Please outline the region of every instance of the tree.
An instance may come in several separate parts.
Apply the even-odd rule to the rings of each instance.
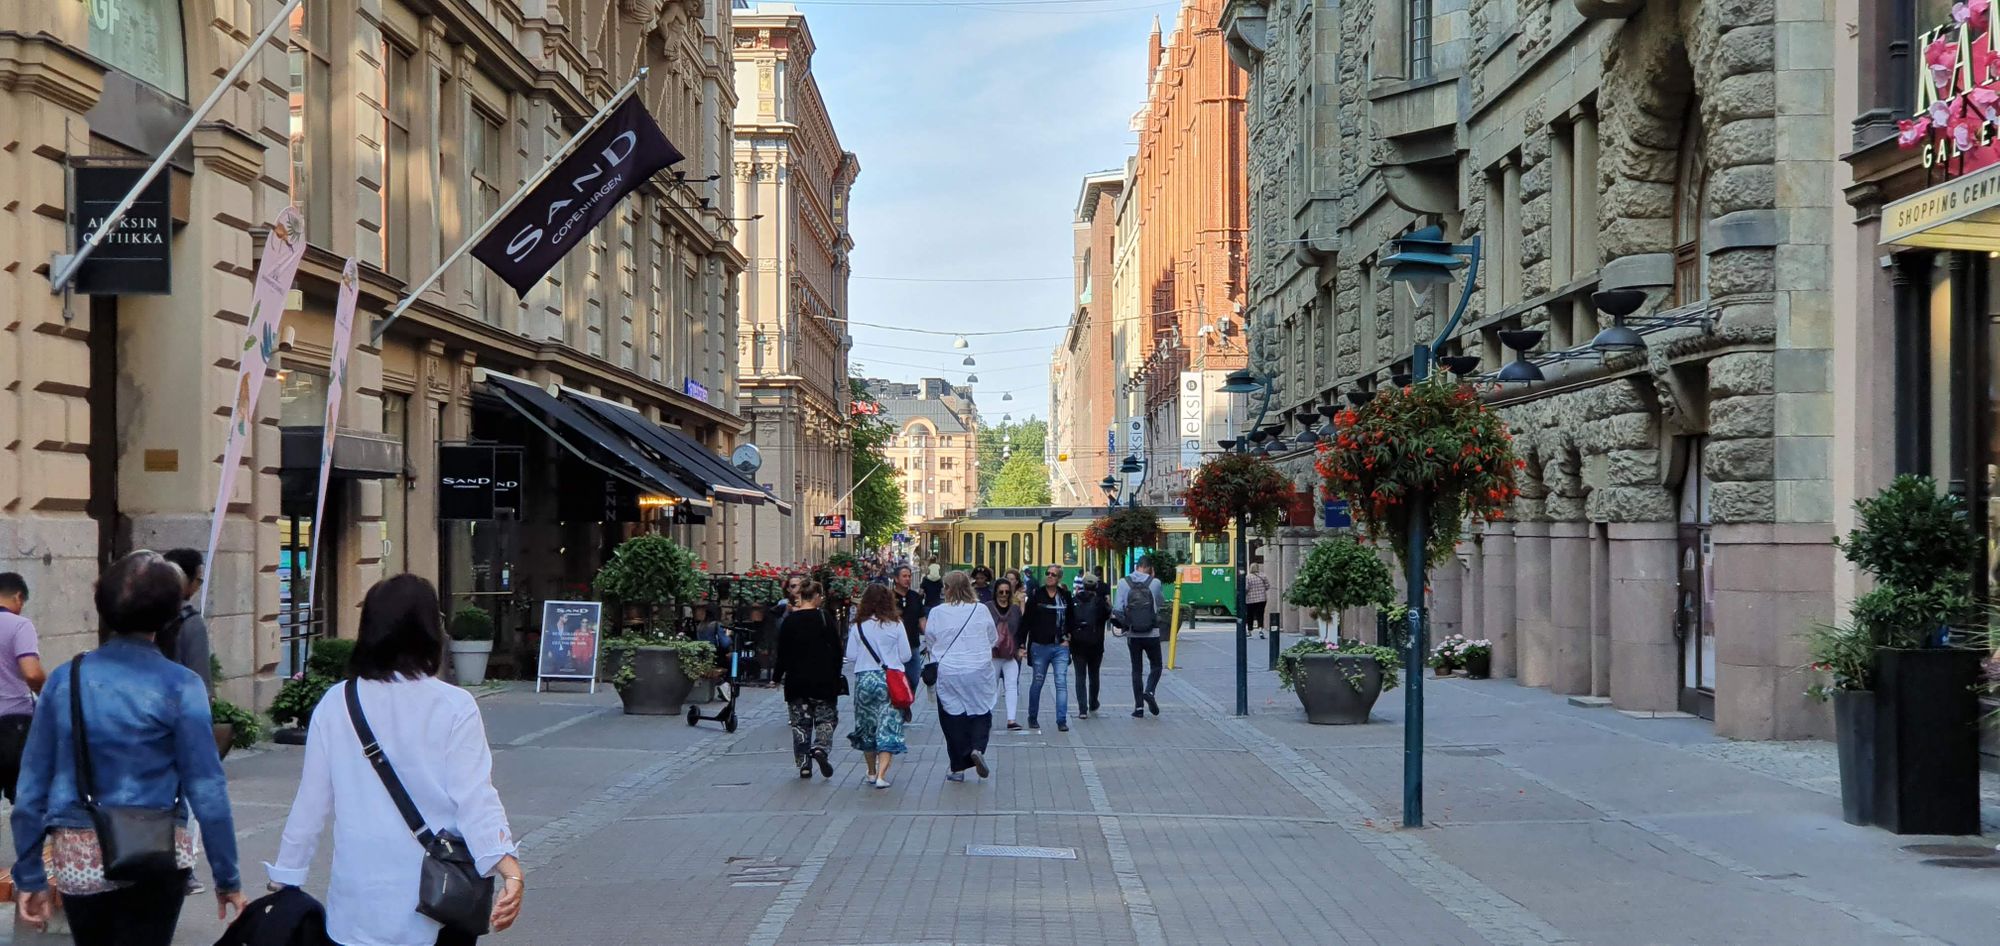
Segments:
[[[856,485],[850,500],[853,514],[863,526],[862,545],[871,548],[887,545],[904,525],[907,508],[900,484],[883,450],[896,432],[876,414],[851,414],[852,431],[852,480]],[[860,378],[850,378],[851,396],[856,403],[876,403]]]
[[[1051,498],[1048,469],[1043,462],[1039,451],[1032,454],[1017,449],[1001,468],[993,484],[991,493],[985,505],[1000,507],[1032,507],[1049,505]]]
[[[979,506],[994,505],[993,491],[1004,466],[1014,456],[1028,454],[1039,463],[1044,454],[1047,434],[1046,423],[1039,419],[1030,419],[1022,422],[1012,422],[982,428],[979,432]]]

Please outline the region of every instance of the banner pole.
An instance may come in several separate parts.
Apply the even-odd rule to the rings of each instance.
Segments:
[[[371,330],[371,344],[379,343],[390,324],[400,317],[454,265],[459,261],[553,172],[556,167],[580,141],[598,128],[613,109],[620,105],[634,93],[650,72],[650,67],[643,67],[622,87],[569,139],[560,146],[550,159],[451,253],[443,259],[435,271],[409,291],[388,315],[374,321]]]
[[[195,129],[241,76],[262,49],[287,22],[292,13],[304,0],[287,0],[279,12],[265,28],[248,46],[243,54],[200,105],[196,107],[184,124],[132,187],[74,254],[59,254],[54,258],[50,273],[52,295],[66,292],[78,272],[109,233],[118,226],[141,194],[163,171],[174,154],[186,143]]]

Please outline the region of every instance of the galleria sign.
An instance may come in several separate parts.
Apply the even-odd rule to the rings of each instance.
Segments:
[[[1917,65],[1918,114],[1899,122],[1899,143],[1905,147],[1921,147],[1924,167],[1944,166],[1948,173],[1959,174],[2000,161],[2000,150],[1995,147],[1996,135],[2000,135],[2000,32],[1991,28],[1991,0],[1968,0],[1953,5],[1952,21],[1927,32],[1920,37],[1923,54]]]

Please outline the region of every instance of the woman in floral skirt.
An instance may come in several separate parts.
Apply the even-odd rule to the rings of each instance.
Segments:
[[[910,648],[891,589],[884,585],[869,585],[863,595],[847,640],[845,659],[854,672],[853,698],[856,726],[847,738],[852,746],[863,753],[868,768],[865,783],[882,790],[890,786],[887,776],[893,756],[906,752],[903,718],[889,700],[886,673],[887,668],[901,669],[910,659]]]

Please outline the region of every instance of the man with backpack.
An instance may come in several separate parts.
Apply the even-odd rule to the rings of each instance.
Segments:
[[[1162,673],[1162,584],[1154,575],[1154,567],[1150,560],[1142,559],[1134,572],[1118,583],[1113,604],[1113,624],[1121,628],[1119,633],[1126,637],[1132,662],[1132,674],[1135,703],[1134,718],[1142,718],[1148,709],[1156,717],[1161,713],[1154,692]],[[1150,675],[1142,674],[1144,661],[1150,661]]]

